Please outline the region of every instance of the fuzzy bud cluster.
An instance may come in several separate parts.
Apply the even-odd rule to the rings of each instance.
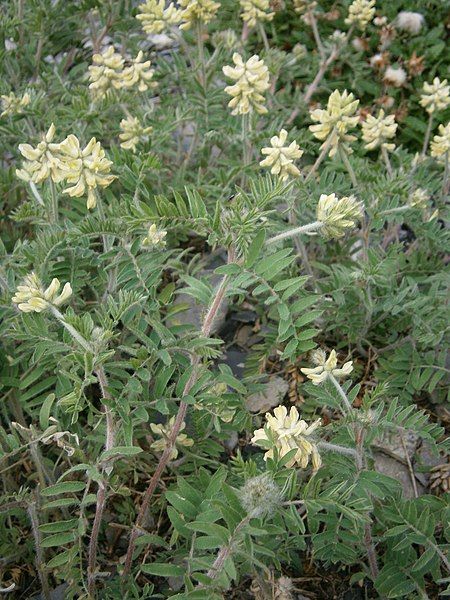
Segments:
[[[59,306],[68,300],[72,294],[72,289],[70,283],[65,284],[62,291],[58,294],[61,285],[58,279],[54,278],[48,287],[45,290],[36,274],[33,272],[25,277],[23,284],[18,286],[15,294],[12,299],[12,302],[18,305],[19,310],[26,313],[33,312],[39,313],[50,307],[50,305]]]
[[[317,220],[323,224],[319,232],[327,238],[339,238],[343,236],[348,229],[355,227],[356,223],[361,219],[363,212],[361,203],[357,201],[354,196],[338,198],[334,193],[328,195],[324,194],[320,196],[316,212]]]
[[[368,150],[372,150],[379,147],[383,147],[390,152],[394,150],[396,145],[387,141],[394,138],[398,126],[395,122],[395,116],[391,115],[385,116],[384,110],[381,109],[377,117],[369,114],[366,119],[362,124],[362,137],[365,143],[365,148]]]
[[[232,115],[245,114],[254,111],[260,114],[266,114],[267,110],[263,104],[264,100],[263,94],[269,87],[269,72],[267,67],[261,59],[256,55],[244,62],[240,54],[234,52],[233,57],[234,67],[230,66],[223,67],[223,72],[227,77],[236,81],[236,83],[225,88],[225,92],[233,97],[228,105],[232,110]]]
[[[243,507],[251,518],[260,518],[263,516],[273,514],[279,507],[283,499],[283,493],[267,472],[262,474],[248,479],[239,491],[239,497]]]
[[[153,224],[149,227],[147,235],[142,242],[142,245],[152,248],[159,247],[165,247],[166,243],[165,239],[167,235],[167,231],[163,230],[158,230],[156,224]]]
[[[422,28],[424,21],[424,16],[420,13],[408,11],[401,11],[397,16],[395,20],[395,24],[396,28],[402,31],[405,31],[411,34],[418,34]]]

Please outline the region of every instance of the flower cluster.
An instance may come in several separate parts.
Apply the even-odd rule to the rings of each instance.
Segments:
[[[16,174],[22,180],[40,183],[49,178],[56,183],[64,181],[72,185],[62,191],[72,197],[79,197],[87,194],[87,209],[96,207],[95,188],[109,186],[116,177],[109,174],[112,162],[106,158],[105,153],[99,142],[93,137],[85,148],[81,149],[79,140],[72,134],[60,143],[52,143],[56,130],[53,124],[35,148],[28,144],[19,144],[19,150],[26,160],[23,164],[22,169],[17,169]]]
[[[80,197],[87,194],[87,209],[94,209],[97,203],[96,188],[109,186],[116,177],[110,174],[110,168],[113,162],[106,158],[104,150],[96,138],[92,138],[86,146],[82,149],[79,141],[76,136],[71,134],[62,142],[59,147],[61,154],[64,180],[72,185],[62,191],[72,197]]]
[[[314,385],[318,385],[326,380],[331,375],[336,378],[347,377],[353,370],[353,365],[352,361],[349,361],[344,364],[342,368],[337,368],[337,357],[336,352],[333,348],[328,358],[323,350],[319,349],[311,353],[311,360],[316,366],[313,368],[302,368],[301,371],[312,381]]]
[[[263,459],[273,458],[275,447],[280,458],[296,448],[296,452],[285,466],[291,467],[297,464],[302,468],[307,468],[310,459],[314,470],[319,469],[322,463],[316,443],[311,436],[321,424],[321,419],[317,420],[309,426],[305,421],[300,419],[296,406],[292,406],[288,414],[286,407],[281,405],[274,409],[274,415],[266,413],[265,417],[267,423],[265,427],[255,431],[251,442],[268,450]]]
[[[62,291],[59,295],[60,283],[56,277],[45,290],[36,274],[33,272],[25,277],[23,284],[18,286],[15,294],[12,299],[12,302],[18,305],[19,310],[26,313],[33,312],[41,312],[48,308],[50,304],[55,306],[59,306],[69,299],[72,294],[71,284],[67,282],[64,286]]]
[[[164,452],[170,441],[170,436],[172,432],[175,421],[175,417],[171,417],[165,425],[151,423],[150,426],[151,430],[157,435],[161,436],[161,439],[154,441],[151,445],[152,448],[158,452]],[[194,444],[194,440],[190,438],[184,433],[179,433],[171,450],[169,460],[173,460],[177,458],[178,454],[178,450],[176,446],[182,446],[189,447]],[[183,422],[180,428],[180,431],[184,431],[186,424]]]
[[[89,88],[92,92],[94,98],[102,98],[112,89],[120,89],[122,86],[122,76],[124,64],[124,59],[120,54],[116,53],[113,46],[109,46],[102,54],[93,54],[93,65],[88,67],[90,84]]]
[[[317,219],[322,225],[320,233],[327,238],[338,238],[344,236],[346,230],[354,227],[363,214],[362,204],[356,200],[354,196],[338,198],[333,193],[328,195],[324,194],[320,196],[316,211]]]
[[[275,14],[274,12],[270,12],[270,4],[269,0],[240,0],[240,4],[242,11],[241,16],[243,21],[247,23],[249,27],[255,27],[260,22],[272,20]]]
[[[422,188],[417,188],[410,197],[408,202],[409,206],[413,208],[417,208],[422,210],[427,208],[430,197],[428,193]]]
[[[30,96],[27,92],[21,97],[16,96],[12,91],[9,95],[0,95],[0,101],[2,112],[0,113],[0,117],[19,114],[23,112],[23,108],[29,105],[31,100]]]
[[[268,112],[263,104],[264,100],[263,94],[269,87],[269,72],[267,67],[261,59],[256,55],[253,56],[244,63],[240,54],[234,52],[233,61],[236,67],[226,66],[223,67],[223,71],[226,76],[236,81],[234,85],[227,86],[224,91],[232,97],[228,105],[232,110],[232,115],[245,114],[254,111],[260,114],[264,114]]]
[[[423,94],[421,95],[420,104],[430,115],[437,111],[443,110],[450,105],[450,87],[447,83],[447,78],[442,81],[437,77],[435,77],[432,83],[425,82],[423,88]]]
[[[220,3],[212,0],[179,0],[179,4],[182,10],[180,16],[182,23],[180,27],[182,29],[190,29],[195,22],[199,22],[207,25],[214,17],[220,7]]]
[[[143,92],[151,87],[155,87],[156,83],[151,81],[154,75],[154,70],[150,68],[151,64],[150,60],[143,62],[143,52],[139,51],[138,55],[132,60],[130,65],[123,70],[122,77],[122,83],[121,87],[126,88],[137,86],[138,91]]]
[[[311,11],[315,9],[318,3],[314,0],[294,0],[294,9],[296,13],[301,15]]]
[[[347,18],[345,19],[345,23],[349,25],[356,24],[361,30],[365,30],[367,26],[372,20],[375,14],[375,0],[354,0],[349,8],[349,13]]]
[[[148,230],[147,236],[143,239],[142,244],[143,246],[152,247],[165,247],[166,243],[165,239],[167,235],[167,231],[163,230],[158,230],[156,224],[152,224]]]
[[[302,156],[303,152],[295,140],[288,145],[285,145],[287,138],[287,130],[281,129],[279,136],[274,136],[270,139],[271,147],[262,148],[261,153],[268,156],[260,162],[261,167],[271,168],[271,173],[280,177],[281,180],[286,180],[289,176],[296,177],[300,175],[299,169],[294,165],[294,161]]]
[[[56,130],[53,122],[49,129],[35,148],[28,144],[19,144],[19,150],[24,158],[26,159],[22,166],[22,169],[17,169],[16,174],[19,178],[25,181],[30,181],[34,183],[40,183],[50,177],[55,183],[62,181],[64,177],[59,153],[60,145],[53,142]]]
[[[137,145],[142,141],[146,141],[146,140],[153,129],[151,126],[144,128],[140,122],[136,117],[129,116],[125,119],[122,119],[120,123],[121,133],[118,135],[121,141],[120,146],[125,149],[130,149],[134,152],[136,152]]]
[[[168,26],[178,24],[181,20],[181,13],[171,1],[167,7],[165,0],[146,0],[146,2],[138,6],[139,13],[135,17],[142,22],[143,29],[146,33],[153,34],[163,32]]]
[[[131,61],[130,65],[125,67],[123,58],[120,54],[116,53],[113,46],[109,46],[102,54],[93,54],[93,65],[89,66],[89,87],[95,99],[100,99],[106,96],[111,90],[127,88],[137,86],[138,90],[142,92],[147,90],[149,86],[154,87],[155,83],[149,83],[154,76],[154,72],[150,67],[152,61],[147,61],[143,62],[143,52],[139,51],[137,57]]]
[[[391,115],[385,116],[384,110],[381,109],[377,117],[369,114],[366,119],[362,124],[362,137],[365,143],[365,148],[368,150],[372,150],[378,147],[382,147],[390,152],[394,150],[395,144],[386,142],[394,137],[398,126],[395,122],[395,116]]]
[[[438,130],[440,135],[435,135],[431,143],[431,156],[438,158],[442,157],[450,152],[450,122],[446,125],[440,124]]]
[[[359,102],[352,93],[348,93],[346,89],[342,94],[336,89],[329,97],[326,109],[314,109],[310,114],[312,120],[319,123],[311,126],[309,128],[316,138],[324,142],[322,148],[331,141],[330,148],[330,156],[334,156],[337,151],[339,143],[347,143],[356,140],[356,137],[348,134],[349,129],[355,128],[358,123],[359,119],[358,115],[355,115]]]

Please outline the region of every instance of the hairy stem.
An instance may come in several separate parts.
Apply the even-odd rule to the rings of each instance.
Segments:
[[[89,595],[94,596],[95,590],[95,573],[97,558],[98,537],[106,503],[106,482],[102,481],[98,486],[96,508],[89,545],[88,554],[88,591]],[[113,415],[109,407],[102,402],[102,406],[106,419],[105,451],[113,448],[115,441],[115,427]],[[108,390],[108,384],[105,372],[103,366],[100,366],[95,370],[102,394],[102,398],[110,402],[111,396]],[[106,480],[107,471],[104,467],[102,473]]]
[[[386,166],[387,171],[390,177],[392,177],[393,171],[392,172],[392,167],[388,153],[388,152],[384,146],[383,144],[381,147],[381,153]]]
[[[347,396],[343,389],[337,380],[333,375],[334,374],[330,373],[329,378],[338,392],[341,398],[348,413],[350,414],[353,412],[353,408],[349,401]]]
[[[265,31],[264,26],[261,22],[258,22],[258,29],[266,52],[269,52],[270,48],[270,47],[267,36]]]
[[[350,176],[351,181],[353,186],[355,190],[358,188],[358,183],[356,178],[355,173],[351,164],[348,157],[347,152],[344,147],[340,144],[339,145],[339,153],[340,157],[346,168]]]
[[[272,244],[284,239],[289,238],[306,233],[316,231],[320,229],[324,224],[320,221],[314,221],[314,222],[285,231],[275,236],[270,238],[266,241],[266,245]]]
[[[433,113],[430,113],[429,116],[428,123],[424,139],[421,155],[422,158],[424,158],[428,149],[428,147],[431,135],[433,124]]]
[[[49,179],[50,185],[51,201],[50,214],[50,218],[53,223],[57,224],[59,217],[58,200],[58,196],[55,184],[51,178]]]
[[[322,60],[325,58],[325,53],[323,45],[320,36],[317,24],[317,21],[315,17],[314,13],[311,9],[307,14],[308,19],[311,26],[316,45],[320,56]]]
[[[145,492],[140,509],[131,533],[126,557],[123,575],[126,576],[130,573],[137,536],[142,528],[149,507],[150,501],[159,482],[160,478],[168,463],[172,454],[172,450],[182,426],[188,407],[187,403],[181,400],[172,430],[167,440],[167,445],[161,457]],[[209,337],[217,315],[224,300],[228,284],[228,276],[224,276],[215,294],[208,310],[203,320],[201,331],[202,337]],[[187,396],[197,380],[199,374],[200,358],[197,354],[191,354],[191,374],[184,387],[183,393],[183,397]],[[235,257],[233,249],[229,249],[228,264],[232,263]]]
[[[306,184],[316,171],[322,162],[326,157],[333,142],[336,134],[335,130],[333,130],[328,137],[322,146],[321,152],[320,153],[314,164],[308,173],[305,179]]]
[[[42,595],[45,600],[50,600],[51,596],[50,593],[50,589],[47,576],[47,572],[45,568],[45,561],[41,541],[41,533],[39,529],[39,523],[38,514],[36,508],[36,501],[32,501],[27,504],[27,511],[30,521],[35,544],[35,564],[42,590]]]

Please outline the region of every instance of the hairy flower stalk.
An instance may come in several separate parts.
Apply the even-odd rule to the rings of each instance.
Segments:
[[[179,24],[181,20],[181,11],[176,8],[173,2],[171,2],[166,6],[166,0],[145,0],[147,1],[137,7],[139,11],[136,17],[142,24],[143,30],[149,34],[156,34],[161,33],[170,27],[170,26]]]
[[[265,243],[269,245],[275,243],[284,239],[291,238],[298,235],[317,232],[329,239],[343,237],[348,229],[355,227],[357,222],[361,219],[363,212],[362,204],[352,196],[339,199],[333,192],[331,195],[322,194],[319,199],[316,211],[317,220],[309,224],[290,229],[270,238]]]
[[[171,458],[176,441],[183,426],[188,406],[188,404],[181,399],[178,411],[175,418],[172,430],[165,441],[166,445],[144,495],[141,506],[131,533],[126,556],[123,575],[127,576],[131,569],[136,540],[140,532],[148,510],[150,501],[159,482],[161,476]],[[217,289],[209,308],[205,315],[201,329],[201,336],[206,338],[210,336],[213,325],[223,303],[229,283],[229,277],[225,275]],[[183,393],[183,397],[187,396],[199,377],[199,369],[201,360],[199,354],[191,354],[191,374],[184,387]],[[235,258],[234,250],[230,248],[228,254],[228,264],[234,262]]]
[[[313,471],[318,470],[322,463],[316,444],[312,435],[321,424],[320,418],[310,425],[300,418],[296,407],[291,407],[289,415],[285,406],[281,405],[274,409],[274,416],[266,412],[266,426],[255,431],[251,443],[261,446],[267,450],[263,459],[273,458],[275,449],[281,459],[292,450],[296,449],[294,456],[285,464],[288,468],[297,464],[301,468],[306,468],[311,460]]]

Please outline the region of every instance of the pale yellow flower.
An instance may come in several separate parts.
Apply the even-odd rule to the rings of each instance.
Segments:
[[[156,224],[152,224],[148,230],[147,236],[143,239],[142,244],[143,246],[156,247],[165,247],[166,243],[165,239],[167,235],[167,231],[163,230],[158,230]]]
[[[357,221],[362,217],[363,211],[362,205],[352,196],[339,198],[333,193],[329,195],[322,194],[317,205],[317,220],[323,224],[319,231],[323,235],[327,238],[338,238],[344,236],[347,229],[355,227]]]
[[[326,380],[331,375],[336,378],[347,377],[353,370],[353,365],[352,361],[346,362],[341,368],[337,368],[337,357],[336,352],[333,348],[327,360],[324,350],[316,350],[311,356],[312,361],[318,366],[311,368],[302,368],[301,371],[303,373],[312,381],[314,385],[318,385]]]
[[[413,193],[409,199],[408,204],[412,207],[417,208],[422,210],[427,208],[430,197],[428,193],[422,188],[417,188]]]
[[[265,427],[255,431],[251,442],[264,448],[268,449],[264,456],[265,460],[273,458],[276,447],[280,459],[295,448],[296,452],[285,466],[292,467],[297,464],[302,468],[307,468],[310,459],[314,470],[319,469],[322,463],[317,446],[312,435],[321,424],[320,418],[310,425],[300,419],[296,406],[291,407],[289,415],[285,406],[281,405],[274,409],[274,415],[266,413],[265,417],[267,423]]]
[[[150,445],[153,449],[159,452],[163,452],[168,446],[170,437],[175,421],[175,417],[171,417],[166,424],[150,424],[151,429],[156,435],[161,436],[161,439],[155,441]],[[169,460],[173,460],[177,458],[178,454],[178,450],[176,446],[182,446],[189,447],[194,444],[194,440],[190,438],[184,433],[179,433],[172,448]],[[180,428],[180,432],[185,429],[185,423],[183,422]]]
[[[179,0],[179,4],[181,9],[181,20],[183,21],[180,27],[182,29],[189,29],[196,22],[207,24],[212,20],[220,7],[220,3],[212,0]]]
[[[435,77],[432,84],[425,82],[423,88],[423,94],[421,95],[420,104],[430,115],[437,111],[443,110],[450,105],[450,87],[447,83],[447,78],[440,82],[439,78]]]
[[[328,143],[328,139],[331,135],[330,156],[334,156],[338,150],[339,143],[348,143],[356,140],[356,137],[346,133],[358,124],[359,119],[358,115],[355,115],[359,102],[352,93],[348,93],[345,89],[342,94],[336,89],[329,97],[326,109],[314,109],[310,114],[312,120],[319,123],[311,126],[309,128],[316,138],[324,142],[322,148]]]
[[[40,183],[50,177],[54,182],[62,181],[64,174],[61,163],[59,150],[61,145],[52,143],[55,133],[55,125],[52,123],[49,129],[35,148],[28,144],[19,144],[19,150],[25,159],[21,169],[16,169],[16,175],[21,179],[25,181],[31,181],[34,183]]]
[[[234,85],[227,86],[224,91],[232,97],[228,105],[232,109],[232,115],[245,114],[254,111],[260,114],[264,114],[268,112],[263,104],[264,100],[263,93],[270,87],[269,82],[269,72],[267,67],[261,59],[256,55],[254,55],[244,63],[240,54],[234,52],[233,61],[236,67],[226,66],[223,67],[223,73],[228,77],[236,81]]]
[[[23,108],[29,105],[31,100],[29,93],[25,93],[22,97],[18,96],[11,92],[10,94],[6,95],[1,95],[0,97],[1,103],[0,101],[2,112],[0,113],[0,117],[20,114],[23,112]]]
[[[23,284],[18,286],[15,294],[12,299],[13,303],[18,304],[18,308],[23,312],[41,312],[49,307],[49,305],[59,306],[68,300],[72,294],[71,284],[67,282],[64,286],[62,291],[59,295],[60,283],[58,279],[54,278],[48,287],[44,289],[39,279],[33,271],[32,273],[25,277]]]
[[[259,23],[273,20],[275,13],[270,11],[270,0],[239,0],[242,11],[241,16],[242,20],[247,23],[249,27],[255,27]]]
[[[301,15],[310,11],[314,10],[317,6],[317,1],[313,0],[294,0],[293,5],[294,3],[294,8],[295,12]]]
[[[375,14],[375,0],[354,0],[349,8],[349,13],[347,18],[345,19],[345,23],[349,25],[356,24],[361,30],[365,30],[367,26],[372,20]]]
[[[443,124],[439,125],[438,131],[440,135],[435,135],[431,143],[431,156],[439,158],[450,152],[450,122],[444,126]]]
[[[77,137],[71,134],[60,145],[60,149],[62,157],[64,172],[64,178],[67,183],[73,184],[62,192],[72,197],[80,197],[87,194],[87,209],[95,208],[97,201],[95,190],[98,187],[108,187],[116,177],[109,174],[112,162],[106,158],[105,153],[100,143],[93,137],[84,149],[80,148],[80,143]]]
[[[170,2],[166,8],[166,0],[148,0],[138,7],[139,12],[135,17],[142,22],[143,30],[147,33],[161,33],[170,26],[178,24],[181,19],[181,13],[175,6],[173,2]]]
[[[130,149],[134,152],[136,152],[137,145],[142,141],[146,141],[146,140],[153,129],[151,126],[144,128],[140,122],[136,117],[129,116],[125,119],[122,119],[120,123],[120,127],[122,131],[119,135],[121,141],[120,146],[125,149]]]
[[[294,161],[302,156],[303,152],[295,140],[288,145],[285,145],[287,138],[287,131],[282,129],[279,136],[273,136],[270,141],[271,147],[262,148],[261,153],[268,156],[260,162],[261,167],[271,168],[271,174],[279,176],[282,180],[286,180],[289,176],[296,177],[300,177],[300,170],[294,165]]]
[[[112,89],[120,89],[122,86],[122,76],[124,64],[123,58],[120,54],[116,53],[113,46],[109,46],[102,54],[93,54],[93,65],[89,66],[89,79],[90,83],[89,88],[92,91],[94,98],[99,99],[104,97]]]
[[[395,116],[391,115],[385,116],[384,110],[381,109],[377,117],[369,114],[366,119],[362,124],[362,137],[365,143],[365,148],[368,150],[372,150],[378,147],[383,147],[388,151],[393,151],[395,147],[395,144],[386,142],[394,137],[398,126],[395,122]]]
[[[145,91],[150,87],[155,87],[157,84],[151,81],[154,75],[154,70],[150,68],[151,64],[150,60],[143,62],[143,52],[139,51],[137,58],[133,59],[131,65],[124,69],[121,76],[121,87],[128,88],[137,85],[139,91],[141,92]]]

